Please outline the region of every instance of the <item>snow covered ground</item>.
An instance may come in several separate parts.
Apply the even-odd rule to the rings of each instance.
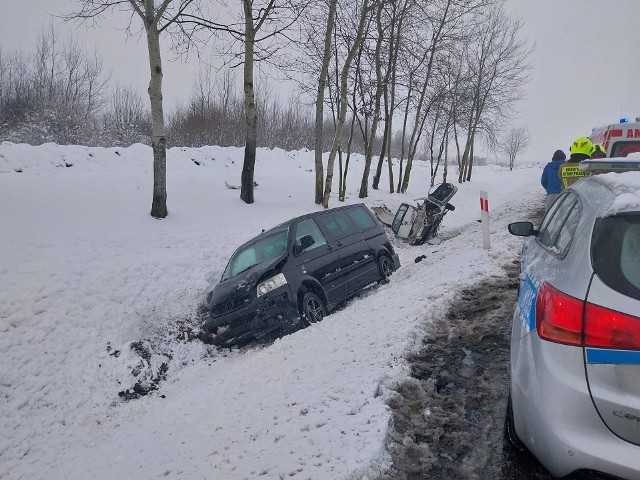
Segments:
[[[451,201],[457,208],[445,217],[438,244],[409,247],[393,239],[403,265],[388,284],[372,288],[318,324],[265,346],[244,350],[221,351],[188,338],[188,332],[200,324],[198,308],[218,280],[233,249],[262,230],[294,216],[318,209],[313,200],[313,151],[258,150],[255,203],[247,206],[223,182],[239,183],[244,150],[235,148],[171,148],[168,157],[168,218],[157,221],[150,216],[152,165],[150,148],[141,145],[107,149],[47,144],[37,147],[3,143],[0,150],[0,479],[123,479],[127,478],[236,479],[252,478],[371,479],[390,464],[383,445],[391,416],[386,403],[408,371],[404,358],[427,325],[442,314],[460,287],[502,275],[502,262],[517,255],[521,240],[506,233],[506,223],[527,218],[528,212],[544,202],[539,168],[518,168],[511,172],[496,166],[475,167],[473,181],[461,185]],[[385,204],[393,211],[401,204],[428,193],[428,164],[415,164],[408,193],[403,195],[371,190],[368,206]],[[491,213],[491,251],[482,248],[478,191],[488,190]],[[357,203],[363,160],[358,155],[350,164],[347,203]],[[155,392],[127,402],[121,397],[140,381],[158,381]]]

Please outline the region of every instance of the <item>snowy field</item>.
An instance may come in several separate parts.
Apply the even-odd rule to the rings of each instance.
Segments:
[[[507,234],[506,223],[527,219],[528,212],[544,203],[539,167],[517,168],[512,172],[496,166],[476,167],[472,181],[461,185],[451,202],[457,209],[445,216],[438,244],[408,247],[393,239],[403,265],[388,284],[372,288],[318,324],[267,345],[246,350],[221,351],[190,338],[188,333],[200,324],[199,309],[236,247],[262,230],[294,216],[319,209],[313,202],[313,152],[257,151],[255,203],[247,206],[239,198],[239,191],[225,188],[225,182],[239,184],[243,149],[211,147],[196,149],[174,148],[169,151],[167,181],[169,217],[160,221],[151,218],[152,162],[149,146],[105,149],[47,144],[37,147],[4,143],[0,149],[0,479],[139,479],[164,478],[199,479],[373,479],[390,464],[383,444],[391,417],[386,403],[408,371],[404,358],[429,323],[440,317],[460,288],[503,274],[501,264],[517,255],[522,240]],[[370,190],[369,206],[385,204],[391,209],[428,193],[428,164],[416,164],[407,195]],[[482,249],[479,190],[489,191],[492,249]],[[357,203],[363,160],[359,155],[350,164],[347,203]],[[135,384],[158,385],[149,395],[126,401]],[[448,178],[456,183],[455,169]]]

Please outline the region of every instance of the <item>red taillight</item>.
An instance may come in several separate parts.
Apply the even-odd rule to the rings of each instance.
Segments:
[[[539,337],[545,340],[572,345],[581,345],[582,317],[584,302],[569,296],[552,287],[548,283],[543,283],[538,293],[536,304],[536,327]]]
[[[640,349],[640,318],[604,308],[600,306],[587,303],[585,313],[585,346],[594,347],[624,349]]]
[[[612,310],[576,299],[552,287],[544,282],[538,293],[536,304],[536,327],[540,338],[549,341],[578,346],[583,345],[582,336],[582,316],[584,308],[585,319],[584,346],[589,347],[621,349],[640,349],[640,318]]]

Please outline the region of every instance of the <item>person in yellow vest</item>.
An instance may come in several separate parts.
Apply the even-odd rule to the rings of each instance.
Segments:
[[[594,149],[592,154],[591,155],[591,159],[607,158],[606,157],[606,151],[602,145],[598,144],[594,144]]]
[[[580,161],[590,159],[594,149],[593,143],[591,141],[588,137],[581,137],[576,139],[570,147],[570,157],[565,163],[560,166],[559,173],[562,185],[562,191],[580,179],[590,174],[580,170],[578,165]]]

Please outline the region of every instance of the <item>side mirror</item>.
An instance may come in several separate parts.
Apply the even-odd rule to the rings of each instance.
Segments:
[[[300,238],[296,248],[297,252],[298,253],[299,253],[305,250],[315,243],[315,242],[314,238],[310,235],[306,234],[308,235],[304,235]]]
[[[537,235],[538,231],[534,228],[533,223],[529,222],[515,222],[508,225],[508,230],[512,235],[521,236],[525,236],[525,237],[533,235]]]

